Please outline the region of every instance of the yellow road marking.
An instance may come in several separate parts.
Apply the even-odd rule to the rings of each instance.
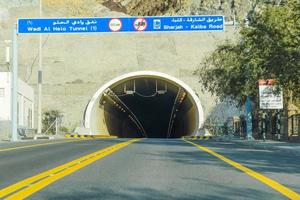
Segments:
[[[0,149],[0,152],[10,151],[13,150],[21,149],[30,148],[34,147],[45,146],[53,144],[59,144],[63,143],[76,142],[81,140],[67,140],[69,141],[54,142],[40,143],[42,144],[27,145],[21,146],[8,148],[4,149]]]
[[[207,148],[190,141],[184,140],[185,142],[189,143],[206,152],[218,158],[232,166],[242,171],[243,172],[267,185],[277,191],[290,199],[295,200],[300,200],[300,194],[299,194],[292,190],[269,178],[244,166],[241,164],[231,160]]]
[[[23,199],[29,196],[45,187],[50,184],[88,165],[121,149],[127,146],[132,143],[133,143],[138,141],[142,139],[133,139],[128,141],[119,143],[100,150],[90,154],[74,160],[52,169],[41,173],[23,180],[16,183],[0,190],[0,198],[6,197],[7,200]]]
[[[84,139],[88,138],[101,139],[115,139],[119,137],[116,136],[112,136],[106,135],[108,136],[104,135],[106,136],[102,135],[77,135],[79,134],[73,135],[68,134],[64,136],[66,137],[64,138],[71,139]]]
[[[106,139],[115,139],[119,137],[115,136],[93,136],[93,138]]]

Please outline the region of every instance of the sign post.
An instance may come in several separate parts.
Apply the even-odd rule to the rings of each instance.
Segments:
[[[276,87],[274,85],[274,80],[270,79],[266,80],[259,80],[259,95],[260,105],[260,109],[283,109],[283,93],[281,89],[278,91],[276,91]]]
[[[266,139],[266,135],[267,125],[266,127],[267,123],[267,115],[265,111],[263,111],[262,120],[263,118],[262,125],[262,131],[263,141],[267,140]]]
[[[17,101],[18,81],[18,54],[17,49],[18,51],[17,40],[17,24],[15,24],[13,28],[13,43],[12,41],[13,49],[13,59],[11,77],[11,122],[11,133],[12,131],[11,140],[13,141],[17,141],[18,139],[18,132],[17,116],[18,118],[17,111]]]
[[[281,117],[280,111],[279,109],[276,115],[276,127],[277,131],[276,129],[277,135],[277,139],[280,140],[281,140],[281,119],[280,121]]]
[[[274,80],[272,79],[269,79],[265,80],[259,80],[259,93],[260,109],[263,109],[263,138],[265,141],[266,137],[266,116],[265,111],[268,110],[278,110],[278,112],[276,115],[276,131],[278,140],[282,139],[281,138],[280,125],[280,110],[283,109],[283,93],[281,88],[279,88],[279,91],[274,85]]]

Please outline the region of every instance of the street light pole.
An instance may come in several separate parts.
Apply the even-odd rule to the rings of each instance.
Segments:
[[[42,132],[42,34],[40,34],[39,39],[39,60],[38,77],[38,128],[38,134],[41,134]],[[39,10],[40,18],[42,18],[42,0],[40,0],[39,5]]]

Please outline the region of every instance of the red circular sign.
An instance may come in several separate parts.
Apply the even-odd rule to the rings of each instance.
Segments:
[[[135,20],[133,25],[134,25],[135,30],[140,31],[144,31],[147,27],[148,24],[146,19],[141,17],[139,18],[138,18]]]
[[[122,23],[120,19],[118,18],[114,18],[110,20],[109,23],[109,27],[112,32],[116,32],[120,31],[122,27]]]

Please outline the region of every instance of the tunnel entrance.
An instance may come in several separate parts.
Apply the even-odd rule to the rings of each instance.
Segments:
[[[196,135],[203,122],[203,114],[201,105],[198,98],[193,91],[182,82],[165,74],[154,72],[136,72],[121,76],[100,88],[89,103],[85,112],[85,127],[89,129],[91,134],[109,135],[127,138],[138,137],[161,138],[176,138],[189,135]]]

